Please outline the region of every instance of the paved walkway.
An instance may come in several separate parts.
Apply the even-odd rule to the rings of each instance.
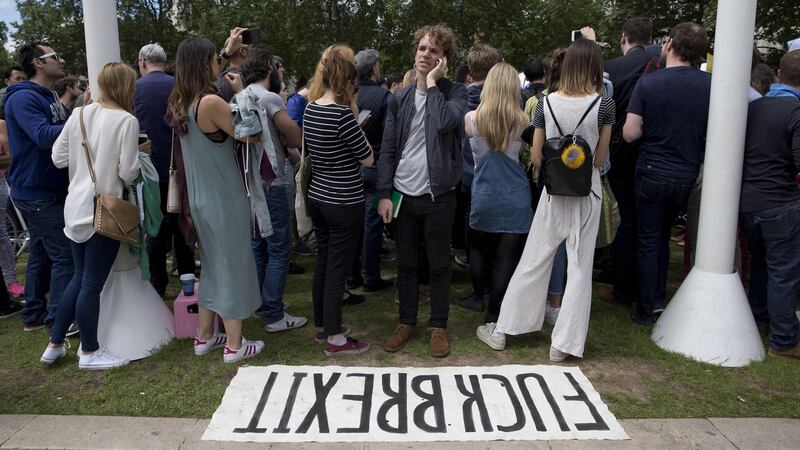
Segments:
[[[690,449],[800,449],[800,419],[640,419],[620,420],[631,441],[548,441],[403,443],[399,444],[380,443],[308,444],[243,444],[199,440],[210,420],[168,418],[26,415],[0,415],[0,448],[75,448],[88,449],[111,448],[214,449],[224,448],[241,449],[270,448],[274,449],[337,450],[341,449],[386,450],[404,449],[467,450],[505,448],[514,449],[601,449],[605,448]]]

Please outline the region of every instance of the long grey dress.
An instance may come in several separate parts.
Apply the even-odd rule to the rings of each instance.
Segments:
[[[197,125],[194,115],[194,107],[190,107],[187,116],[188,133],[180,138],[186,175],[189,203],[192,220],[197,232],[202,264],[198,305],[216,313],[224,319],[246,319],[262,304],[251,242],[250,208],[235,159],[233,141],[231,137],[218,144],[211,141]]]

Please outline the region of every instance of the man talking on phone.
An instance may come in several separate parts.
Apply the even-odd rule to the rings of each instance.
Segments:
[[[384,344],[384,351],[395,352],[403,348],[412,336],[416,325],[419,299],[418,253],[423,241],[430,267],[431,314],[429,321],[431,356],[446,357],[450,351],[446,331],[449,309],[450,274],[449,250],[456,203],[454,188],[461,177],[460,132],[467,101],[466,87],[447,79],[448,61],[456,52],[456,39],[452,29],[442,24],[419,28],[415,34],[415,55],[416,83],[399,90],[390,99],[378,166],[379,214],[385,223],[394,222],[394,234],[398,252],[398,270],[399,324],[393,334]]]

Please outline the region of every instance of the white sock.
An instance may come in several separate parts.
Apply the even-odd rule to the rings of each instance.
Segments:
[[[339,335],[330,336],[327,338],[327,342],[331,344],[336,346],[340,346],[346,344],[347,340],[345,336],[342,334],[337,334]]]
[[[504,333],[497,331],[497,327],[496,325],[492,328],[491,335],[497,337],[504,336]]]

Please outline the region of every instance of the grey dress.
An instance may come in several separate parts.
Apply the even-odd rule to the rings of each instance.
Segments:
[[[191,216],[198,238],[202,263],[198,305],[216,313],[224,319],[246,319],[262,304],[254,258],[251,246],[250,209],[245,190],[235,159],[233,141],[230,136],[222,143],[212,142],[199,127],[194,116],[194,108],[190,106],[187,116],[188,133],[180,137],[183,156]]]

